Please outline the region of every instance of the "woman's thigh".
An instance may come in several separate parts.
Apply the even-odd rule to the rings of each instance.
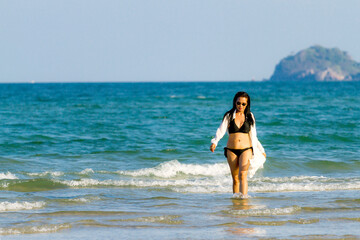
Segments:
[[[231,172],[233,176],[236,175],[238,175],[239,171],[239,163],[237,155],[232,152],[229,150],[227,150],[227,159]]]
[[[239,165],[240,171],[247,171],[249,167],[250,163],[250,159],[252,155],[252,149],[249,149],[247,150],[240,155],[239,160]]]

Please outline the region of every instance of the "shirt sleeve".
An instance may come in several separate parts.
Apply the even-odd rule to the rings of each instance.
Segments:
[[[225,134],[226,133],[229,122],[229,117],[227,116],[225,116],[222,122],[216,132],[216,133],[215,137],[211,140],[211,143],[215,144],[217,146],[218,143]]]
[[[259,149],[261,153],[265,153],[265,151],[262,145],[258,139],[257,137],[256,124],[255,118],[253,114],[251,113],[254,120],[254,124],[251,131],[252,131],[252,136],[251,136],[253,144],[253,147],[255,147]]]
[[[261,151],[259,152],[265,153],[265,151],[262,145],[258,139],[257,144],[257,148]]]

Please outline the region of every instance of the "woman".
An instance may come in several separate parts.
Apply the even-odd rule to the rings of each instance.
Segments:
[[[233,189],[234,197],[248,198],[248,184],[247,180],[248,170],[250,171],[250,177],[252,177],[257,169],[263,166],[266,159],[266,155],[263,147],[257,138],[254,115],[250,111],[250,96],[245,92],[239,92],[234,96],[233,103],[233,108],[224,114],[223,120],[219,128],[217,129],[215,139],[214,137],[211,141],[210,151],[214,152],[217,145],[220,140],[228,130],[229,137],[226,148],[224,148],[224,154],[227,159],[230,168],[233,181]]]

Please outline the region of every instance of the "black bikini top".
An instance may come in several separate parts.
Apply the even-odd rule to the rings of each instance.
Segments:
[[[231,119],[229,125],[228,130],[229,134],[234,133],[239,133],[237,132],[244,133],[249,133],[250,131],[250,126],[249,122],[245,120],[245,121],[241,127],[239,129],[235,122],[235,119]]]

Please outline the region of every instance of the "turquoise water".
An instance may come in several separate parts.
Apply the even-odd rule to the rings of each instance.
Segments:
[[[360,238],[358,229],[360,208],[360,86],[360,82],[332,83],[220,82],[216,83],[142,83],[44,84],[0,84],[0,239],[88,238],[93,239],[105,238],[156,239],[160,238],[223,239],[246,238],[276,239],[321,238]],[[264,167],[249,182],[250,200],[231,199],[231,177],[222,149],[226,144],[227,136],[221,140],[214,154],[209,151],[210,141],[221,121],[224,112],[231,108],[232,98],[237,91],[247,91],[251,97],[252,111],[256,116],[258,136],[264,147],[268,157]]]

